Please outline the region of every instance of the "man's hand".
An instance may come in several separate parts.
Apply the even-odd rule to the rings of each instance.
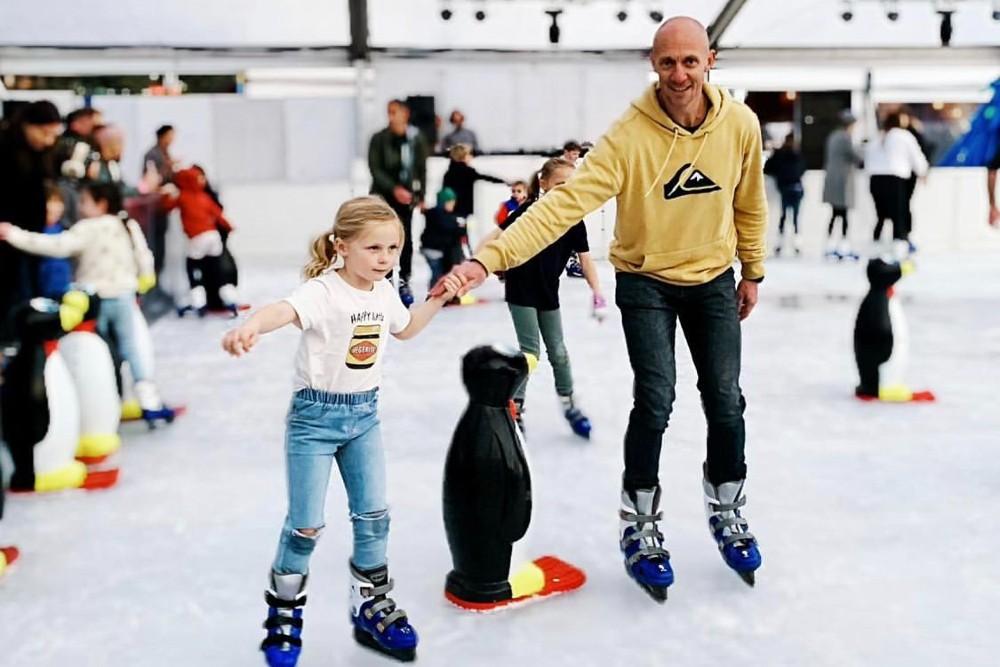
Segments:
[[[0,222],[0,241],[6,241],[9,237],[11,231],[15,226],[8,222]]]
[[[488,274],[484,266],[475,260],[468,260],[454,267],[448,275],[457,276],[463,283],[463,285],[454,296],[460,297],[482,284],[488,276]],[[433,286],[429,293],[429,297],[436,297],[441,296],[444,292],[444,280],[449,276],[444,276]]]
[[[737,287],[737,302],[739,318],[741,321],[747,318],[751,313],[758,301],[758,283],[744,279],[741,279]]]
[[[402,205],[410,205],[413,200],[413,194],[401,185],[396,185],[393,190],[393,195],[397,202]]]
[[[989,224],[994,227],[1000,226],[1000,209],[996,206],[991,206],[989,214]]]

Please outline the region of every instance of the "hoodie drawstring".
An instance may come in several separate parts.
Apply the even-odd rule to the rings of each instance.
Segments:
[[[665,159],[662,164],[660,169],[653,180],[651,185],[644,195],[646,199],[650,194],[658,185],[661,177],[669,162],[677,142],[679,134],[676,128],[672,128],[673,139]]]

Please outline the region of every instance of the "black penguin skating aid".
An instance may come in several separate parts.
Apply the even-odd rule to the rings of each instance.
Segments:
[[[445,595],[453,603],[467,610],[486,611],[535,597],[573,590],[586,582],[583,572],[555,557],[543,557],[512,573],[512,545],[523,538],[530,524],[532,497],[530,473],[520,437],[511,412],[513,393],[529,374],[528,358],[517,350],[485,346],[473,349],[463,357],[463,378],[470,401],[455,430],[445,464],[443,495],[444,521],[454,567],[446,578]]]

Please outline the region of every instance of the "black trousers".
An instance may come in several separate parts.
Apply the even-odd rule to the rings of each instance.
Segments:
[[[907,240],[909,235],[909,222],[908,187],[907,180],[896,176],[888,175],[871,175],[870,180],[870,191],[875,204],[877,219],[873,235],[875,241],[880,240],[885,220],[891,220],[893,227],[893,240]]]
[[[413,209],[411,205],[401,205],[393,199],[386,201],[389,205],[396,213],[402,222],[405,233],[405,237],[399,260],[399,276],[402,281],[408,282],[410,279],[412,267],[413,243],[411,230]]]

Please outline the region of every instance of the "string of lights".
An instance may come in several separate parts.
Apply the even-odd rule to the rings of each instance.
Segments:
[[[444,21],[449,21],[457,15],[458,5],[471,5],[467,9],[477,21],[485,21],[488,17],[486,4],[485,0],[441,0],[440,18]],[[661,23],[665,17],[659,2],[632,2],[628,0],[622,0],[618,4],[618,11],[613,16],[620,22],[624,22],[630,19],[630,7],[635,4],[640,4],[644,6],[646,15],[650,21],[657,24]],[[565,0],[561,2],[550,2],[544,3],[550,6],[554,5],[558,8],[545,9],[544,13],[550,17],[549,40],[551,44],[558,44],[561,36],[561,28],[559,24],[559,18],[564,12],[567,6],[580,3],[575,3],[571,0]]]
[[[930,0],[936,13],[940,16],[940,29],[939,34],[942,46],[949,47],[953,33],[953,17],[961,0]],[[845,22],[851,22],[855,17],[855,6],[863,2],[878,2],[882,7],[889,22],[897,22],[900,17],[900,0],[842,0],[840,18]],[[991,14],[993,21],[1000,21],[1000,0],[992,0]]]

